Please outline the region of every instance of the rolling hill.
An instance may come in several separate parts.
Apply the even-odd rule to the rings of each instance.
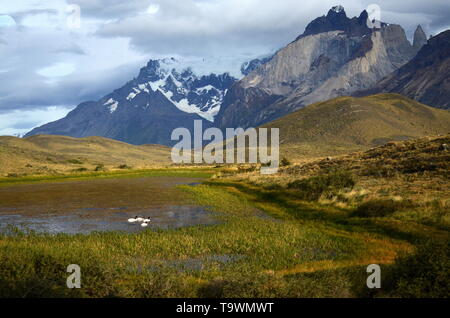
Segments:
[[[399,141],[431,135],[437,135],[450,133],[450,112],[430,107],[398,94],[380,94],[360,98],[348,97],[341,97],[314,104],[265,125],[263,127],[280,129],[280,135],[281,155],[294,159],[305,157],[326,156],[362,150],[381,145],[391,141]]]
[[[62,136],[38,135],[20,139],[20,138],[4,136],[0,138],[0,176],[5,175],[48,174],[73,171],[79,171],[99,169],[115,169],[122,165],[137,168],[143,168],[170,163],[170,148],[158,145],[148,145],[136,146],[105,138],[99,137],[77,138]]]

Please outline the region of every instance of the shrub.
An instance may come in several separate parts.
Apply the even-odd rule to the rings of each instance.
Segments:
[[[412,203],[409,201],[404,201],[384,200],[376,199],[378,200],[373,200],[365,202],[359,206],[357,208],[353,213],[352,216],[363,217],[384,217],[392,214],[397,211],[412,207]]]
[[[77,159],[71,159],[66,161],[69,163],[74,164],[83,164],[83,162]]]
[[[84,167],[81,167],[76,169],[72,170],[75,172],[84,172],[88,170],[88,169]]]
[[[95,169],[95,171],[105,171],[105,168],[103,164],[98,164]]]
[[[280,162],[280,166],[283,167],[291,165],[291,163],[287,158],[283,157]]]
[[[264,189],[269,190],[281,190],[284,188],[280,185],[275,183],[267,183],[269,184],[264,184],[263,187]]]
[[[249,166],[238,166],[238,172],[241,173],[245,173],[252,172],[256,171],[257,167],[256,165],[251,165]]]
[[[115,277],[111,272],[105,269],[106,265],[101,263],[99,259],[84,255],[73,255],[69,257],[63,253],[51,253],[30,248],[20,248],[2,247],[0,250],[1,259],[0,257],[0,298],[12,297],[13,298],[22,298],[26,297],[31,298],[43,297],[47,298],[78,297],[106,297],[115,295]],[[68,276],[67,267],[71,263],[78,264],[82,269],[82,289],[69,289],[66,285],[66,280]]]
[[[121,165],[117,168],[122,169],[131,169],[131,167],[127,166],[129,165],[123,164]]]
[[[353,188],[356,183],[353,176],[350,172],[346,171],[335,171],[329,174],[315,176],[307,179],[302,179],[294,181],[288,184],[288,188],[298,190],[301,198],[307,200],[318,200],[323,193],[328,192],[333,192],[338,191],[345,188]]]
[[[391,296],[397,297],[420,298],[446,298],[450,296],[450,240],[441,241],[431,240],[424,244],[420,245],[415,254],[399,258],[393,266],[392,270],[388,274],[386,278],[386,289]]]

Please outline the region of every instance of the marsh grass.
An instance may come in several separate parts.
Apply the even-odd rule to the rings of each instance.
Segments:
[[[0,186],[5,186],[24,183],[47,182],[51,182],[69,180],[86,180],[102,178],[121,178],[144,177],[160,177],[168,176],[192,178],[205,178],[209,177],[214,173],[212,170],[199,168],[164,168],[162,169],[151,169],[115,171],[87,171],[87,169],[79,170],[69,174],[45,175],[21,176],[23,177],[18,176],[14,178],[0,178]]]
[[[0,292],[2,297],[373,297],[365,286],[367,275],[365,270],[368,264],[377,263],[388,269],[392,267],[399,255],[411,255],[417,242],[425,237],[434,237],[442,241],[448,240],[448,232],[412,222],[403,222],[390,217],[374,218],[351,217],[352,208],[341,208],[314,200],[302,200],[295,189],[288,189],[275,183],[263,185],[219,178],[194,186],[177,186],[188,195],[190,202],[213,211],[218,224],[165,230],[148,230],[135,234],[112,232],[83,235],[48,235],[15,231],[0,236]],[[175,176],[206,177],[217,171],[205,169],[162,169],[149,171],[80,175],[79,178],[146,176]],[[343,174],[328,174],[315,181],[325,190],[352,187],[353,177]],[[66,267],[70,264],[80,264],[82,271],[82,290],[70,290],[65,287]],[[374,296],[396,296],[401,295],[396,287]],[[392,286],[401,286],[390,277]],[[228,261],[222,261],[216,256],[225,257]]]
[[[387,294],[401,297],[416,298],[447,298],[450,294],[450,287],[449,283],[450,277],[450,241],[429,240],[420,245],[415,253],[410,255],[404,255],[398,258],[395,264],[389,269],[388,273],[386,290]]]
[[[392,262],[397,250],[409,250],[408,244],[365,233],[352,233],[321,222],[305,219],[300,216],[291,217],[291,211],[281,204],[282,200],[272,201],[269,196],[256,207],[253,194],[246,194],[228,184],[216,184],[192,186],[181,186],[197,204],[210,207],[215,212],[219,223],[211,226],[196,226],[178,229],[147,231],[137,234],[117,233],[95,233],[88,235],[50,235],[15,232],[0,236],[0,289],[3,297],[219,297],[282,297],[357,296],[352,289],[352,275],[335,270],[371,261]],[[82,269],[82,290],[69,290],[65,286],[67,264],[79,264]],[[194,259],[199,260],[200,266],[193,267],[166,266],[169,263],[185,262]],[[211,261],[213,255],[239,255],[227,262]]]

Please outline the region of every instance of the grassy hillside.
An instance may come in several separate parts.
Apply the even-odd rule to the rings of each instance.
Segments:
[[[116,169],[120,166],[138,168],[145,168],[170,163],[170,149],[164,146],[154,145],[133,146],[125,143],[100,137],[76,138],[61,136],[38,135],[21,139],[14,137],[0,137],[0,176],[12,175],[49,174],[64,172],[92,170]]]
[[[381,216],[386,213],[397,221],[412,221],[423,224],[437,226],[450,231],[450,134],[444,136],[430,137],[398,142],[390,142],[383,146],[373,148],[363,152],[358,152],[327,159],[316,159],[305,163],[290,165],[282,168],[278,174],[266,176],[260,175],[257,170],[243,169],[220,176],[226,179],[234,180],[302,200],[319,202],[323,204],[345,209],[360,207]]]
[[[263,126],[270,128],[280,128],[280,141],[282,148],[282,154],[291,159],[295,159],[304,157],[327,156],[367,149],[374,146],[378,146],[390,141],[396,141],[435,135],[450,133],[450,112],[429,107],[397,94],[381,94],[360,98],[342,97],[319,103],[314,104]]]

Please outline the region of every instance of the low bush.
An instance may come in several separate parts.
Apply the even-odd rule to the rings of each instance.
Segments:
[[[385,288],[390,296],[396,297],[419,298],[446,298],[450,297],[450,240],[431,240],[419,246],[415,254],[399,258],[387,275],[386,280]]]
[[[280,162],[280,166],[283,167],[290,166],[292,164],[287,158],[283,157]]]
[[[356,182],[353,176],[350,172],[346,171],[335,171],[328,174],[320,175],[308,178],[309,179],[302,179],[294,181],[288,184],[288,188],[298,190],[298,194],[301,199],[314,201],[319,199],[321,195],[327,192],[335,192],[347,188],[352,188],[355,186]]]
[[[31,248],[21,248],[1,247],[0,252],[0,298],[10,297],[17,298],[58,297],[106,297],[115,295],[115,278],[98,259],[85,255],[72,255],[70,258],[67,254],[61,253],[52,253],[37,249]],[[78,264],[82,270],[81,282],[83,287],[80,289],[68,289],[66,283],[67,278],[70,274],[67,271],[67,266],[73,263]]]
[[[71,159],[66,161],[69,163],[74,164],[83,164],[83,162],[77,159]]]
[[[351,216],[362,217],[384,217],[393,214],[394,212],[410,208],[414,205],[409,201],[400,201],[388,200],[376,199],[378,200],[373,200],[365,202],[358,206]]]
[[[103,164],[98,164],[95,169],[95,171],[98,171],[96,172],[100,171],[104,171],[106,170]]]
[[[88,169],[84,167],[81,167],[76,169],[72,170],[75,172],[84,172],[88,171]]]
[[[249,166],[238,166],[238,172],[241,173],[245,173],[252,172],[256,171],[257,167],[256,165],[251,165]]]

